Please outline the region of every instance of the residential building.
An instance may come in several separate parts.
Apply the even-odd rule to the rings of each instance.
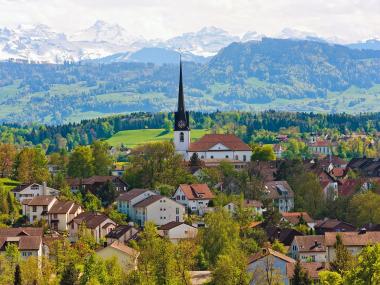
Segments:
[[[309,277],[313,282],[313,284],[319,284],[320,279],[319,277],[319,273],[323,271],[330,270],[330,267],[328,263],[324,262],[301,262],[300,264]],[[293,263],[288,263],[287,266],[287,276],[289,280],[291,285],[299,285],[295,283],[294,284],[293,276],[294,278],[294,274],[295,264]]]
[[[181,240],[190,239],[194,239],[197,235],[198,230],[197,228],[182,222],[174,222],[174,221],[163,225],[158,228],[158,231],[159,235],[168,239],[173,243],[177,243]]]
[[[26,216],[27,218],[28,223],[32,224],[33,222],[38,221],[44,219],[48,222],[48,213],[49,211],[58,200],[55,196],[46,195],[42,195],[40,196],[35,196],[35,197],[31,199],[27,199],[25,198],[22,203],[22,214]]]
[[[176,191],[172,197],[179,203],[185,206],[189,211],[197,213],[203,215],[205,210],[208,206],[211,200],[214,199],[214,195],[206,184],[190,184],[192,185],[185,184],[181,184]]]
[[[151,190],[143,189],[136,189],[136,188],[127,192],[120,194],[116,200],[117,204],[118,211],[122,213],[127,215],[130,220],[133,221],[135,220],[135,210],[133,206],[134,205],[143,200],[153,195],[157,195],[157,193]]]
[[[185,108],[185,102],[183,89],[182,70],[182,62],[180,62],[180,72],[177,110],[174,114],[174,144],[176,152],[181,154],[185,160],[189,160],[194,153],[197,153],[200,159],[232,159],[246,162],[250,161],[252,153],[251,148],[240,139],[234,135],[226,134],[227,135],[213,134],[208,134],[204,136],[199,140],[195,142],[191,142],[190,118],[189,113]]]
[[[51,229],[58,231],[68,231],[68,223],[82,212],[82,207],[74,202],[70,201],[58,201],[58,199],[48,211],[48,221]]]
[[[351,232],[356,230],[356,227],[351,224],[335,219],[323,219],[325,220],[318,221],[315,226],[315,230],[316,234],[321,235],[325,234],[327,232]]]
[[[265,194],[268,199],[271,199],[274,207],[278,208],[278,209],[280,213],[285,212],[289,212],[293,210],[294,206],[294,193],[293,191],[287,182],[288,181],[269,181],[265,183],[264,190],[264,196]]]
[[[98,244],[102,239],[106,239],[106,235],[116,228],[116,223],[105,215],[101,213],[93,212],[83,212],[74,218],[69,222],[69,237],[72,242],[76,241],[81,230],[86,231],[92,235]]]
[[[19,202],[23,202],[24,199],[30,199],[35,197],[44,195],[58,196],[60,191],[49,187],[48,188],[45,182],[41,185],[36,183],[32,183],[30,184],[22,184],[13,189],[12,190],[12,194],[13,193],[15,197]]]
[[[282,215],[281,220],[287,222],[291,225],[295,226],[301,223],[302,223],[306,224],[309,228],[314,229],[315,223],[315,222],[310,216],[307,212],[284,212],[280,214]]]
[[[306,236],[295,236],[289,250],[291,255],[293,259],[298,259],[303,262],[326,262],[327,258],[326,248],[325,243],[325,237],[322,235],[308,235]]]
[[[116,257],[123,269],[125,269],[129,271],[137,269],[137,264],[139,253],[139,252],[132,248],[126,245],[124,242],[114,241],[114,242],[107,246],[99,248],[100,249],[96,250],[96,255],[97,255],[105,259],[110,259],[108,258]]]
[[[133,205],[135,211],[135,220],[140,226],[144,226],[145,222],[149,221],[159,226],[166,224],[173,221],[180,222],[184,221],[185,210],[185,206],[164,196],[158,195],[153,195]]]
[[[332,155],[336,148],[336,143],[330,141],[322,140],[316,140],[318,141],[310,142],[308,145],[309,151],[314,154],[317,155]]]
[[[139,233],[139,230],[132,225],[119,225],[111,231],[106,235],[107,240],[107,244],[111,244],[115,241],[126,243],[137,238],[137,234]]]
[[[254,217],[256,215],[263,215],[264,210],[262,202],[256,200],[244,199],[241,203],[237,202],[231,202],[224,206],[225,209],[231,213],[235,213],[238,206],[242,207],[243,208],[248,208],[252,209]]]
[[[327,249],[327,261],[330,262],[335,259],[335,250],[334,245],[336,242],[336,235],[340,235],[342,242],[346,247],[351,254],[356,255],[366,246],[371,244],[380,243],[380,232],[369,232],[364,229],[353,232],[342,232],[338,233],[334,232],[325,232],[325,245]]]
[[[281,144],[274,144],[273,147],[274,152],[276,156],[276,158],[277,160],[282,158],[282,155],[284,150]]]
[[[281,280],[284,285],[289,285],[289,279],[287,275],[287,264],[294,264],[297,262],[295,260],[281,253],[275,251],[269,248],[266,248],[261,251],[249,257],[247,269],[248,273],[252,275],[252,278],[249,285],[257,285],[262,284],[266,281],[267,272],[271,272],[276,275],[280,276]]]
[[[347,168],[358,172],[364,177],[380,177],[380,159],[378,158],[368,158],[362,157],[364,158],[354,158],[348,163]]]
[[[270,227],[266,227],[265,230],[267,236],[269,241],[272,243],[276,240],[280,241],[282,243],[286,246],[290,246],[293,241],[295,236],[302,236],[305,234],[303,233],[291,228]]]
[[[39,258],[46,254],[42,243],[43,233],[43,228],[21,227],[18,228],[0,228],[0,254],[5,254],[5,251],[8,244],[16,244],[20,253],[21,257],[25,259],[31,256]]]
[[[92,177],[81,179],[77,178],[71,179],[67,179],[67,183],[68,183],[71,189],[71,191],[76,192],[80,190],[80,189],[85,190],[87,190],[93,193],[95,193],[100,189],[108,182],[112,182],[113,186],[114,185],[117,192],[123,192],[127,191],[128,187],[129,187],[127,183],[123,181],[120,177],[112,176],[92,176]]]

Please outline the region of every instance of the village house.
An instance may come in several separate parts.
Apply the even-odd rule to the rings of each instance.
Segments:
[[[31,224],[36,221],[40,221],[40,220],[44,219],[48,222],[48,213],[49,211],[58,200],[55,196],[46,195],[43,195],[39,196],[35,196],[34,198],[30,199],[24,199],[22,203],[22,214],[27,217],[27,221]]]
[[[327,232],[351,232],[356,230],[356,227],[348,223],[334,219],[323,219],[325,220],[318,221],[315,226],[315,230],[316,234],[321,235],[325,234]]]
[[[36,183],[26,184],[22,184],[13,189],[12,190],[12,194],[13,193],[15,197],[19,202],[23,202],[24,199],[30,199],[37,196],[48,195],[54,196],[58,196],[60,191],[49,187],[48,188],[45,182],[41,185]]]
[[[74,218],[82,212],[82,207],[79,205],[71,201],[58,201],[58,199],[48,211],[48,221],[51,229],[57,231],[68,231],[68,223]]]
[[[330,268],[329,264],[325,262],[301,262],[302,267],[307,273],[309,277],[314,283],[311,284],[320,284],[320,280],[319,273],[323,271],[329,270]],[[293,282],[294,274],[295,264],[293,263],[288,263],[287,266],[287,276],[289,280],[291,285],[299,285]]]
[[[243,208],[249,208],[253,210],[253,214],[254,216],[258,215],[262,216],[264,211],[262,202],[256,200],[244,199],[241,203],[237,202],[231,202],[224,206],[225,209],[231,213],[234,214],[239,206]]]
[[[194,212],[200,214],[198,215],[203,215],[211,200],[214,199],[214,195],[206,184],[190,184],[192,185],[185,184],[181,184],[176,191],[172,197],[179,203],[185,206],[188,211]]]
[[[128,246],[123,242],[117,241],[113,241],[110,245],[100,248],[96,250],[96,254],[104,259],[109,259],[113,257],[116,257],[122,267],[127,271],[137,270],[137,264],[139,252],[132,248]]]
[[[43,228],[23,227],[16,228],[0,228],[0,254],[5,254],[5,251],[8,244],[16,244],[22,258],[25,259],[32,256],[39,258],[45,255],[46,250],[44,248],[42,240],[43,236]]]
[[[305,236],[295,236],[289,250],[290,254],[294,259],[298,259],[303,262],[326,262],[327,257],[325,241],[325,237],[322,235],[309,235]]]
[[[314,229],[315,223],[315,222],[310,216],[307,212],[285,212],[281,213],[281,221],[288,222],[290,225],[295,226],[301,224],[299,223],[303,223],[309,227],[309,228]]]
[[[376,158],[367,158],[363,157],[365,158],[353,158],[346,167],[348,168],[355,171],[359,173],[364,177],[380,177],[380,159]]]
[[[160,226],[168,223],[173,221],[180,222],[184,222],[184,216],[186,211],[185,206],[175,201],[164,196],[158,195],[153,195],[133,205],[133,207],[135,210],[135,221],[139,226],[144,226],[145,222],[152,222],[156,225]]]
[[[150,190],[144,189],[136,189],[136,188],[127,192],[120,194],[116,200],[117,204],[117,208],[119,212],[120,212],[127,215],[130,220],[134,221],[136,217],[135,216],[135,209],[133,206],[138,203],[147,198],[154,195],[159,195],[155,192]]]
[[[276,156],[277,161],[278,160],[282,158],[282,155],[284,150],[281,144],[274,144],[273,147],[274,152]]]
[[[112,182],[113,186],[114,185],[117,192],[123,192],[127,191],[128,187],[129,187],[127,183],[123,181],[120,177],[114,176],[92,176],[92,177],[81,179],[77,178],[71,179],[67,179],[67,182],[70,187],[72,192],[77,192],[82,189],[83,190],[87,190],[93,193],[95,193],[100,189],[105,186],[107,182]]]
[[[108,244],[110,244],[116,241],[127,243],[132,240],[136,239],[139,232],[139,230],[132,225],[119,225],[111,231],[106,235],[107,243]]]
[[[309,152],[315,155],[323,155],[327,156],[332,155],[336,148],[336,143],[330,141],[322,140],[318,140],[308,143]]]
[[[168,239],[173,243],[177,243],[181,240],[190,239],[194,239],[197,235],[198,230],[196,227],[186,224],[182,222],[170,222],[168,223],[163,225],[158,228],[158,231],[159,235]]]
[[[274,207],[278,208],[278,209],[280,213],[285,212],[289,212],[293,210],[294,206],[294,193],[293,191],[287,182],[288,181],[269,181],[265,183],[264,189],[264,193],[268,199],[271,199]]]
[[[305,234],[292,228],[283,228],[270,226],[265,228],[265,231],[269,241],[272,243],[276,240],[280,241],[284,245],[289,247],[294,239],[295,236],[301,236],[305,235]]]
[[[363,229],[358,231],[352,232],[342,232],[338,233],[334,232],[326,232],[324,238],[325,236],[325,245],[327,249],[327,261],[330,262],[335,259],[335,250],[334,245],[336,242],[336,235],[340,235],[343,245],[347,248],[349,252],[355,256],[366,246],[371,244],[380,243],[380,232],[370,232]]]
[[[77,240],[81,230],[85,231],[93,236],[98,244],[102,239],[106,239],[106,235],[110,233],[116,227],[116,223],[105,215],[101,213],[93,212],[83,212],[74,218],[69,222],[69,237],[72,242],[78,241]]]
[[[264,284],[267,276],[267,272],[271,272],[276,275],[280,277],[283,284],[285,285],[289,285],[289,279],[287,275],[287,266],[289,263],[294,264],[297,262],[294,259],[283,254],[273,250],[269,248],[266,248],[261,251],[251,256],[248,260],[247,272],[252,275],[252,280],[250,281],[250,285],[255,285]]]

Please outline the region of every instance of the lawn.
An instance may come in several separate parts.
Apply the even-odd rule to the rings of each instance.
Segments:
[[[165,133],[165,129],[141,129],[137,130],[131,130],[121,131],[117,133],[107,140],[108,143],[113,146],[123,144],[128,147],[132,148],[137,146],[148,142],[161,141],[169,141],[173,139],[173,132]],[[209,131],[202,129],[195,129],[191,131],[191,140],[197,140],[205,134]]]

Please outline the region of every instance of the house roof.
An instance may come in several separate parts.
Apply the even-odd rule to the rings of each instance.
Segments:
[[[225,146],[231,150],[238,151],[251,151],[251,148],[239,138],[237,136],[230,134],[206,134],[201,138],[197,141],[190,144],[189,151],[192,152],[207,151],[214,146],[219,143]]]
[[[343,223],[347,225],[352,227],[354,229],[356,228],[352,225],[348,223],[340,221],[336,219],[325,219],[327,220],[318,221],[315,226],[315,228],[328,229],[334,229],[339,226],[339,225]]]
[[[14,192],[20,192],[32,185],[37,184],[35,183],[29,183],[27,184],[21,184],[17,186],[10,191]]]
[[[130,201],[135,198],[144,193],[151,190],[145,189],[139,189],[135,188],[127,192],[123,193],[118,196],[116,200],[119,201]]]
[[[287,181],[267,181],[269,182],[265,182],[265,188],[268,192],[268,197],[272,199],[277,199],[286,195],[288,196],[286,197],[294,197],[294,193]]]
[[[70,201],[56,201],[48,212],[50,214],[64,214],[68,213],[75,204],[74,202]]]
[[[325,240],[325,236],[321,235],[311,235],[307,236],[295,236],[293,241],[297,243],[299,252],[324,252],[326,251]]]
[[[306,212],[285,212],[281,214],[284,219],[285,219],[290,223],[294,225],[300,224],[299,223],[302,216],[303,220],[307,223],[311,223],[315,221],[309,216],[310,215]]]
[[[115,241],[108,246],[109,247],[115,249],[127,255],[134,257],[134,258],[138,256],[139,252],[132,248],[124,244],[124,242]],[[102,247],[98,249],[97,248],[97,253],[98,252],[104,249],[104,247]]]
[[[166,224],[162,225],[157,229],[162,230],[169,230],[174,228],[183,224],[187,225],[185,226],[193,227],[193,226],[186,224],[183,222],[179,222],[173,221]]]
[[[0,228],[0,237],[6,237],[27,236],[43,236],[43,228],[39,227],[19,227],[15,228]]]
[[[74,205],[71,209],[69,213],[69,214],[73,214],[77,211],[79,207],[82,207],[80,205],[76,204],[74,204]]]
[[[36,196],[29,201],[27,205],[30,206],[45,206],[49,205],[52,201],[56,199],[55,196],[47,195],[39,195],[41,196]]]
[[[196,200],[209,199],[213,199],[214,195],[209,188],[207,184],[192,184],[190,185],[186,184],[181,184],[179,187],[185,195],[188,200]]]
[[[331,172],[333,176],[338,177],[343,177],[345,174],[345,168],[333,168]]]
[[[319,279],[319,272],[326,270],[330,270],[328,269],[330,268],[328,263],[316,262],[301,262],[301,265],[303,268],[308,274],[310,278],[315,279]],[[291,279],[294,275],[294,271],[295,265],[294,263],[287,263],[286,266],[287,277]]]
[[[319,140],[313,143],[309,143],[309,146],[312,147],[329,147],[335,144],[334,142],[323,140]]]
[[[0,249],[6,249],[4,248],[8,242],[15,243],[17,244],[19,250],[37,250],[40,248],[42,241],[42,237],[40,236],[21,236],[17,237],[0,237]]]
[[[121,237],[130,230],[133,229],[134,229],[134,227],[130,225],[120,225],[118,226],[106,235],[106,238],[119,239]],[[136,230],[137,232],[137,229]]]
[[[365,246],[370,244],[379,243],[380,241],[380,232],[370,232],[368,231],[364,233],[356,232],[338,232],[340,233],[332,232],[326,232],[325,235],[325,242],[326,246],[332,246],[334,245],[336,241],[336,237],[338,234],[341,236],[343,244],[346,246]]]
[[[261,208],[263,207],[263,203],[259,201],[255,200],[245,199],[243,201],[243,206],[246,207],[250,207]]]
[[[137,203],[132,207],[137,208],[143,208],[148,206],[163,198],[167,198],[166,197],[159,195],[153,195]]]
[[[110,219],[105,215],[100,213],[88,212],[82,212],[71,221],[70,223],[74,222],[77,224],[85,223],[83,224],[85,224],[87,228],[93,229],[101,225],[101,223],[102,223],[108,219]],[[117,225],[116,224],[116,223],[111,220],[113,224]]]
[[[272,242],[276,239],[278,240],[285,245],[288,246],[291,244],[295,236],[303,236],[304,234],[294,229],[290,228],[269,227],[266,227],[265,230],[268,237],[271,242]]]
[[[261,251],[257,253],[254,254],[248,258],[248,264],[250,264],[264,257],[271,255],[281,259],[288,263],[293,263],[297,262],[293,259],[279,252],[273,250],[269,248],[266,248]]]
[[[360,179],[348,179],[344,180],[340,186],[338,186],[339,197],[340,196],[350,196],[354,194],[362,185],[364,182],[365,181],[359,178]]]

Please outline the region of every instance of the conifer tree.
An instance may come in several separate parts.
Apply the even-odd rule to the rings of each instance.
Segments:
[[[20,266],[18,263],[15,268],[14,279],[14,285],[22,285],[21,273]]]
[[[62,274],[61,278],[60,285],[76,285],[78,280],[78,272],[76,268],[75,267],[74,263],[70,262],[65,268]]]
[[[297,285],[311,285],[313,284],[311,279],[309,277],[307,272],[303,269],[300,261],[298,259],[295,265],[293,276],[293,280],[292,284]]]
[[[345,247],[343,243],[342,238],[339,234],[337,234],[336,239],[334,246],[336,254],[335,258],[330,264],[330,270],[338,273],[342,275],[353,267],[353,257],[346,247]]]

